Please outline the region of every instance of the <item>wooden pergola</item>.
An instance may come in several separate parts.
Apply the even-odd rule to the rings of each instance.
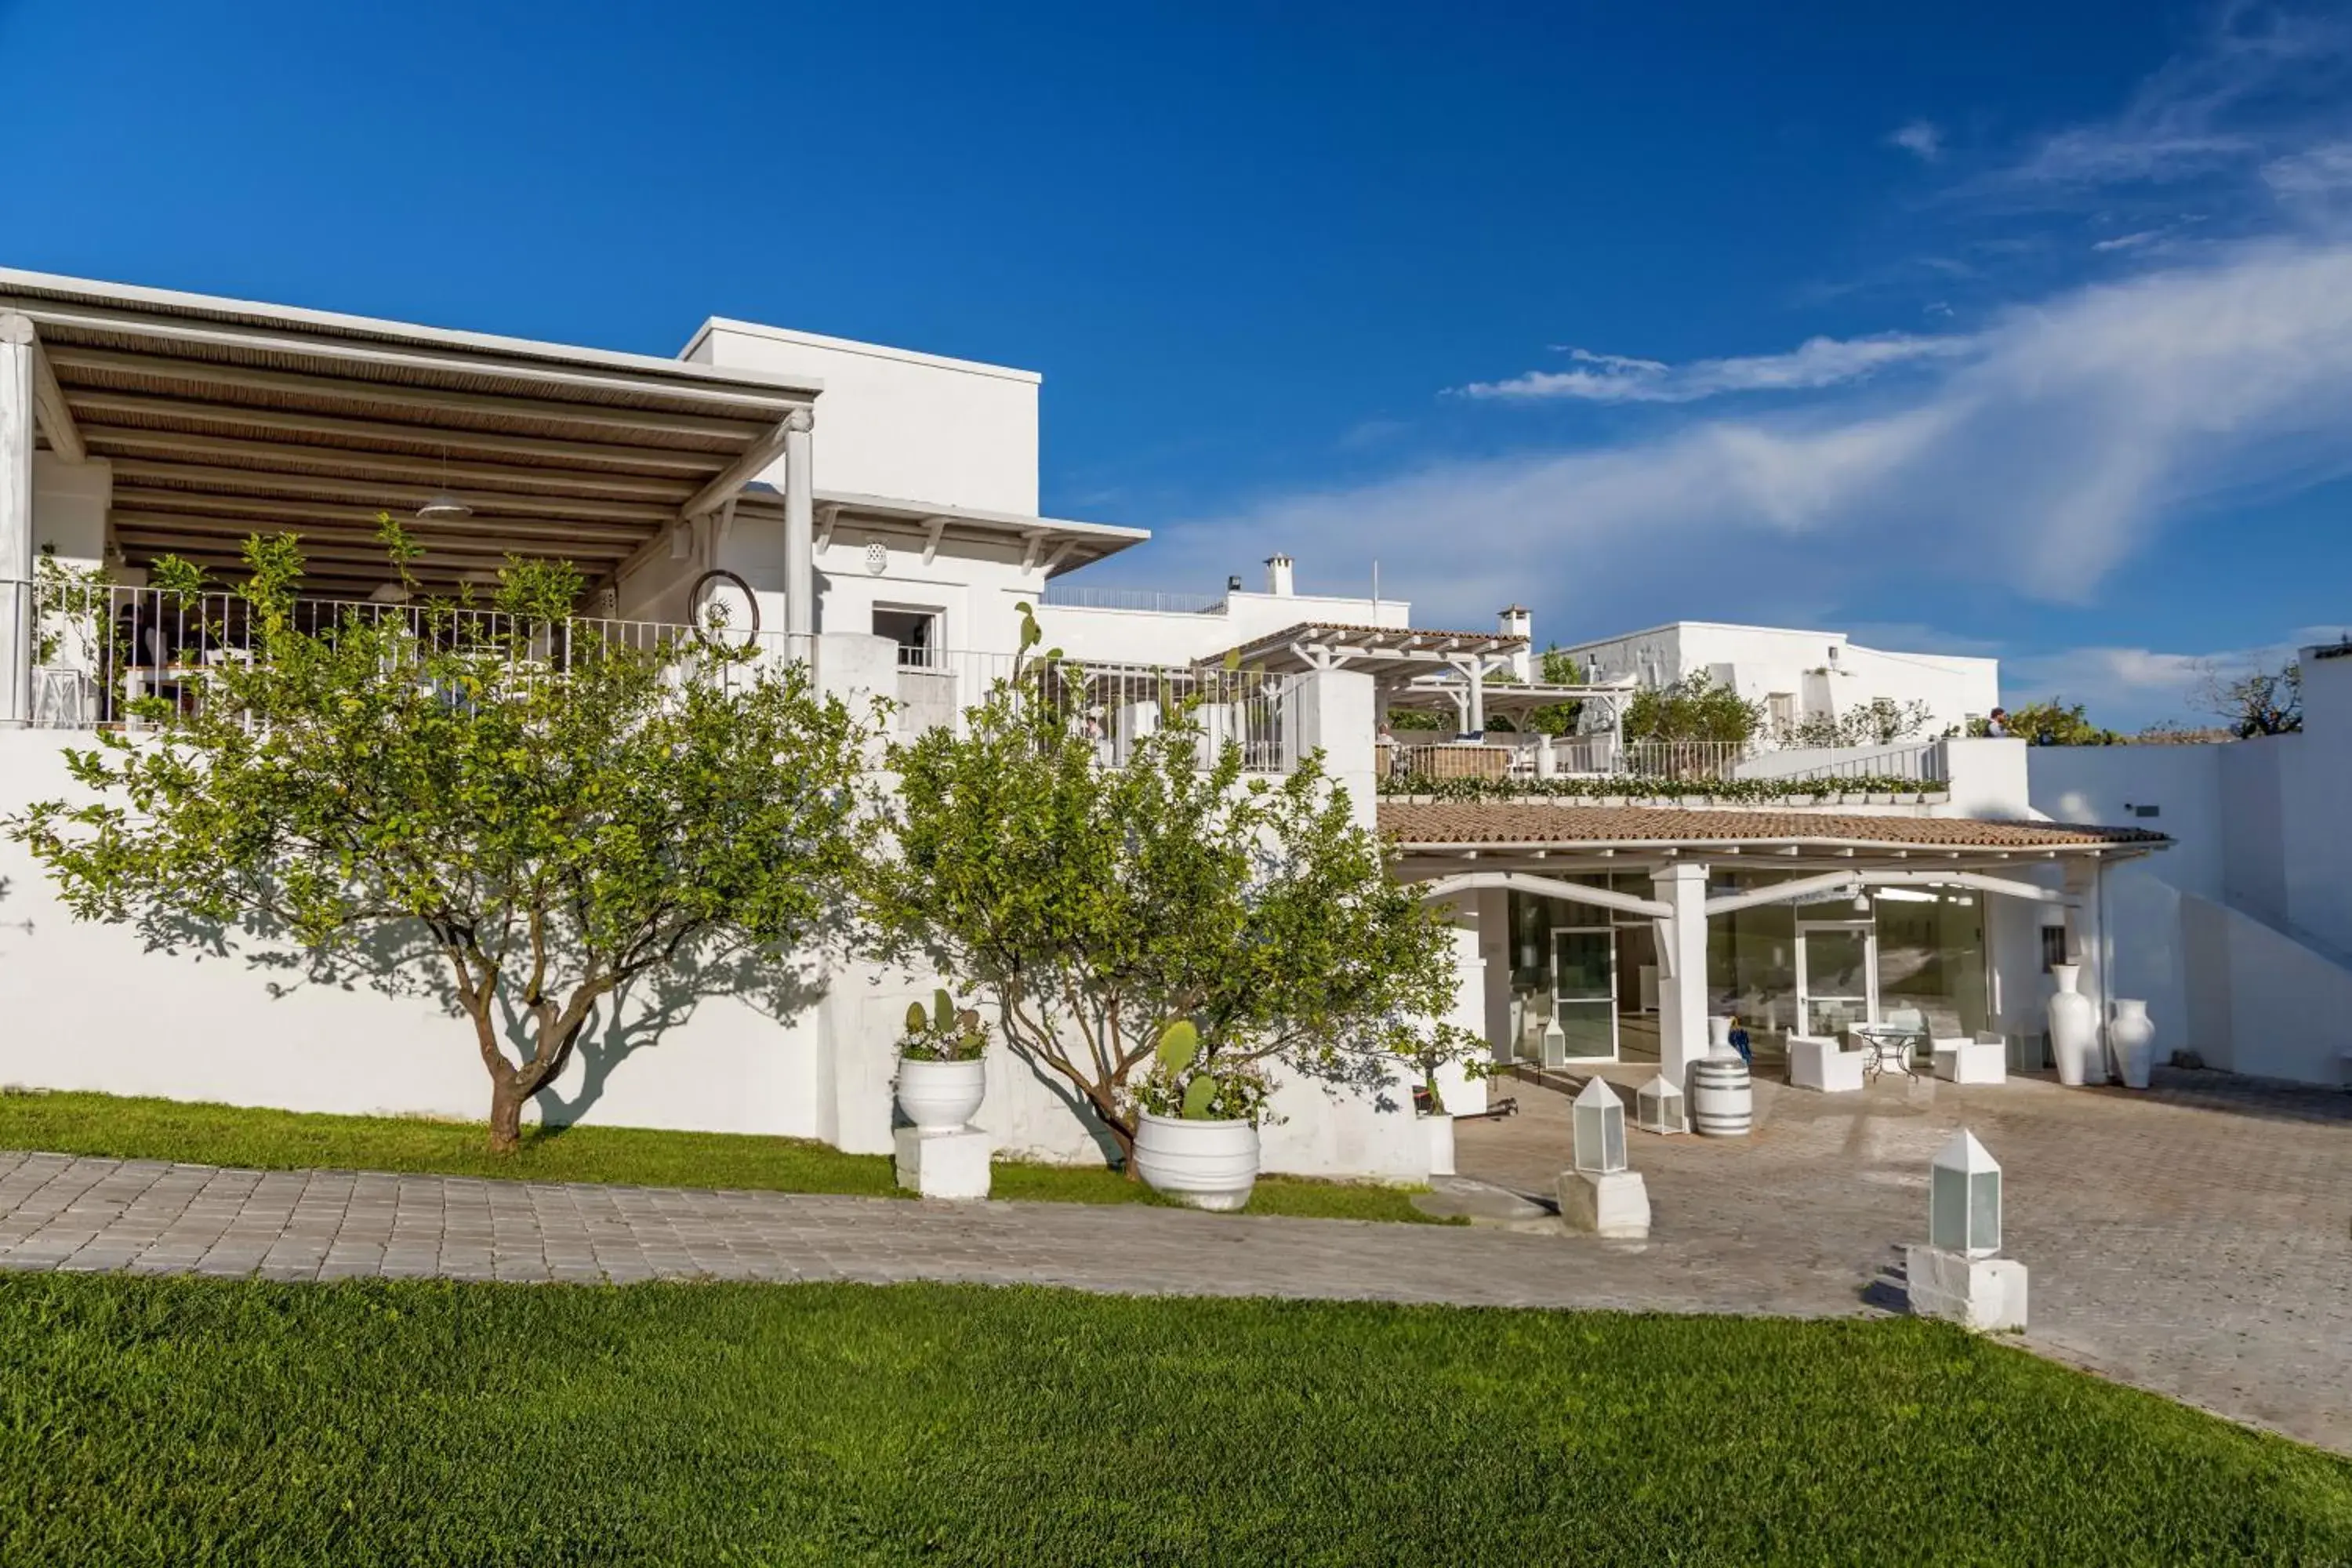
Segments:
[[[1613,731],[1622,721],[1622,705],[1633,688],[1631,680],[1600,685],[1533,683],[1500,678],[1528,647],[1528,638],[1519,634],[1372,626],[1333,623],[1304,623],[1259,637],[1234,651],[1244,668],[1296,672],[1345,668],[1373,676],[1381,709],[1415,709],[1454,712],[1462,733],[1480,733],[1489,714],[1508,714],[1518,720],[1537,710],[1580,702],[1591,704],[1608,719],[1600,728]]]

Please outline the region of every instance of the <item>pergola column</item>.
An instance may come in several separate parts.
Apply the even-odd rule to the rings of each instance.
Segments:
[[[2090,857],[2069,859],[2064,868],[2064,889],[2079,900],[2066,910],[2071,939],[2069,957],[2079,965],[2078,990],[2094,1004],[2095,1024],[2094,1039],[2098,1052],[2090,1074],[2091,1081],[2104,1081],[2108,1076],[2106,1044],[2110,1010],[2109,957],[2104,927],[2102,889],[2105,863],[2101,858]]]
[[[35,328],[21,313],[0,314],[0,729],[26,727],[32,717],[31,668],[34,613],[33,455],[35,437]]]
[[[1708,1048],[1706,1021],[1707,867],[1703,863],[1677,859],[1652,873],[1658,900],[1667,905],[1670,912],[1656,920],[1659,975],[1660,1071],[1674,1085],[1685,1086],[1690,1065],[1706,1055]]]
[[[797,639],[814,632],[814,535],[812,458],[813,412],[804,408],[792,411],[784,420],[784,503],[785,560],[787,582],[785,630]],[[794,655],[804,656],[809,651],[804,644],[791,650]]]

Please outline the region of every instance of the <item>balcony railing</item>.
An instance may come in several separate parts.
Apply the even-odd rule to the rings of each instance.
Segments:
[[[1774,779],[1790,784],[1902,780],[1928,785],[1948,781],[1947,752],[1941,742],[1831,750],[1800,748],[1772,749],[1742,742],[1619,741],[1605,733],[1549,738],[1529,735],[1496,740],[1415,744],[1395,742],[1382,746],[1381,771],[1391,779],[1613,779],[1694,784]]]
[[[1048,666],[1032,662],[1030,679],[1044,682],[1080,731],[1097,744],[1104,763],[1123,765],[1137,740],[1159,728],[1173,704],[1187,704],[1209,753],[1231,740],[1241,747],[1244,766],[1253,772],[1285,773],[1296,765],[1291,685],[1286,677],[1262,672],[1061,659]],[[1013,655],[965,650],[929,650],[922,665],[902,663],[898,671],[897,727],[903,734],[962,723],[966,711],[982,700],[998,682],[1011,680],[1017,662]]]
[[[150,587],[44,584],[36,601],[31,721],[35,727],[73,729],[131,722],[140,700],[157,697],[176,705],[197,701],[220,668],[251,661],[260,641],[247,601],[225,591],[186,596]],[[289,620],[298,631],[324,634],[341,624],[399,625],[446,647],[509,649],[538,665],[562,669],[591,650],[623,648],[648,652],[692,642],[748,652],[753,657],[725,668],[727,679],[793,652],[788,634],[588,616],[528,625],[499,610],[299,597],[289,606]]]
[[[221,667],[249,662],[261,650],[249,604],[234,593],[176,595],[156,588],[45,584],[34,618],[33,723],[40,728],[79,729],[136,722],[154,697],[181,709],[202,700]],[[1288,772],[1297,763],[1288,679],[1259,672],[1061,659],[1032,673],[1112,765],[1124,763],[1136,740],[1159,727],[1173,704],[1188,704],[1211,752],[1232,739],[1252,772]],[[322,633],[352,620],[375,626],[393,622],[446,647],[493,648],[560,670],[593,648],[656,652],[701,645],[751,655],[722,667],[721,679],[744,679],[770,660],[810,656],[789,634],[585,616],[527,626],[498,610],[298,598],[289,613],[298,630]],[[902,647],[894,674],[895,728],[902,736],[965,724],[968,711],[1014,673],[1014,655]]]

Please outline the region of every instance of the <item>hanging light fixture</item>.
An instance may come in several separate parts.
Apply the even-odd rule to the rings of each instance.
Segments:
[[[446,489],[447,474],[446,447],[442,447],[443,487],[428,497],[417,509],[414,516],[420,521],[450,521],[471,516],[473,509]]]

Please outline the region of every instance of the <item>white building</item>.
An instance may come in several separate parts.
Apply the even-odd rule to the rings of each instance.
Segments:
[[[2336,646],[2302,650],[2305,725],[2302,732],[2213,744],[2034,748],[2029,752],[2032,804],[2058,822],[2131,821],[2163,829],[2176,847],[2111,879],[2108,915],[2116,936],[2118,985],[2149,1001],[2161,1050],[2192,1048],[2212,1067],[2312,1083],[2352,1082],[2352,652]]]
[[[1220,710],[1256,769],[1281,770],[1315,747],[1458,923],[1456,1022],[1485,1029],[1498,1057],[1517,1055],[1529,1022],[1570,1017],[1562,1049],[1587,1061],[1654,1057],[1675,1073],[1705,1049],[1710,1013],[1743,1008],[1769,1030],[1839,1029],[1902,997],[1938,1027],[2033,1031],[2053,952],[2080,956],[2095,997],[2110,965],[2100,918],[2106,865],[2163,847],[2155,833],[2029,823],[2021,742],[1953,742],[1912,799],[1738,813],[1377,800],[1376,713],[1397,696],[1455,710],[1478,731],[1483,678],[1528,672],[1524,614],[1489,633],[1415,630],[1405,602],[1303,597],[1272,540],[1262,589],[1190,598],[1066,590],[1061,576],[1145,540],[1145,530],[1038,510],[1038,378],[1031,373],[715,320],[673,360],[27,273],[0,271],[0,815],[69,791],[61,752],[140,685],[192,679],[163,642],[146,570],[167,552],[230,575],[251,532],[298,531],[317,600],[398,598],[373,531],[381,510],[415,517],[416,573],[439,590],[488,580],[509,555],[570,560],[590,576],[596,616],[678,626],[709,603],[833,691],[895,696],[902,731],[952,722],[1012,658],[1019,603],[1036,604],[1051,644],[1144,692],[1249,648],[1251,692]],[[26,852],[0,840],[0,1081],[326,1110],[479,1114],[484,1077],[459,1029],[429,997],[279,984],[264,942],[216,955],[147,952],[133,931],[73,921]],[[734,994],[709,997],[650,1041],[618,1020],[542,1100],[549,1117],[821,1138],[856,1152],[890,1149],[893,1049],[906,1005],[941,977],[855,971],[782,1018]],[[1265,1143],[1269,1170],[1409,1179],[1427,1173],[1427,1145],[1406,1116],[1292,1083]],[[1100,1140],[1035,1074],[997,1051],[982,1121],[1010,1152],[1097,1159]],[[1754,639],[1811,638],[1774,665],[1688,627],[1655,645],[1646,679],[1719,662],[1741,689],[1804,699],[1808,664],[1867,663],[1841,638],[1728,628]],[[86,647],[34,611],[35,559],[110,570]],[[1908,668],[1953,667],[1939,719],[1990,710],[1990,661],[1916,659]],[[1469,749],[1470,773],[1560,767],[1553,750]],[[1926,688],[1829,676],[1822,710]],[[1623,691],[1520,689],[1510,700],[1612,702]],[[1142,704],[1104,702],[1106,763]]]
[[[1970,721],[1985,718],[1999,702],[1999,660],[1980,658],[1895,652],[1854,645],[1843,633],[1681,620],[1631,634],[1579,643],[1563,649],[1587,667],[1587,679],[1631,678],[1644,687],[1663,687],[1699,673],[1763,708],[1769,734],[1789,732],[1809,719],[1837,719],[1885,698],[1899,706],[1922,702],[1929,715],[1920,732],[1929,738],[1951,730],[1965,734]]]

